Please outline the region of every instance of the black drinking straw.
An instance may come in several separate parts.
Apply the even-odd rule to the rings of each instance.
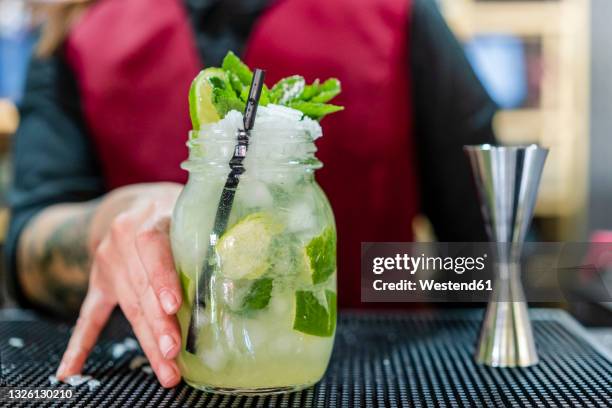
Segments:
[[[265,71],[260,69],[256,69],[253,76],[245,108],[243,122],[244,128],[237,131],[237,143],[232,157],[229,164],[231,170],[228,176],[219,201],[207,253],[198,281],[196,301],[193,302],[191,315],[186,344],[186,349],[190,354],[195,354],[196,350],[199,316],[199,311],[207,306],[205,298],[208,291],[208,283],[213,271],[215,264],[212,257],[215,251],[215,246],[219,237],[225,232],[232,207],[240,176],[245,170],[242,164],[247,152],[250,132],[253,127],[264,81]]]

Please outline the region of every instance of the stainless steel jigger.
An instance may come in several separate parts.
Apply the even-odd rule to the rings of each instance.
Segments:
[[[489,300],[482,325],[475,357],[477,363],[497,367],[523,367],[536,364],[538,359],[520,276],[520,258],[522,246],[532,218],[541,176],[548,150],[535,145],[501,147],[489,145],[464,146],[470,161],[480,199],[483,216],[490,240],[499,243],[497,252],[496,275],[493,291]]]

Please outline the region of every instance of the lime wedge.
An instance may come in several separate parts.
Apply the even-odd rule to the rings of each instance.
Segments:
[[[226,75],[223,69],[210,67],[203,70],[196,76],[191,85],[189,92],[189,102],[190,114],[194,130],[199,130],[202,125],[215,122],[221,119],[219,114],[213,103],[213,85],[210,80],[212,78],[218,78],[226,82]]]
[[[271,215],[259,212],[251,214],[243,218],[225,232],[216,245],[216,251],[219,257],[221,273],[226,277],[232,279],[257,279],[269,268],[269,253],[273,236],[281,231],[281,228]]]
[[[336,293],[329,290],[325,290],[325,299],[326,305],[321,304],[314,292],[297,290],[295,293],[295,315],[293,329],[306,334],[322,337],[329,337],[333,335],[336,323]]]
[[[308,266],[307,270],[309,275],[309,280],[315,285],[324,282],[333,274],[336,269],[336,236],[334,230],[330,227],[326,227],[320,235],[314,238],[304,247],[306,262]]]
[[[178,275],[179,273],[179,278],[183,294],[183,300],[189,304],[192,304],[194,295],[194,290],[193,283],[190,277],[183,272],[179,270]]]

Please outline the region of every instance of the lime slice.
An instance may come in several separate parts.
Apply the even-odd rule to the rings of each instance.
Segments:
[[[336,293],[329,290],[325,290],[325,299],[326,305],[321,304],[318,297],[311,291],[303,291],[299,290],[295,292],[295,313],[293,329],[306,334],[322,337],[329,337],[333,335],[336,323]]]
[[[189,304],[192,304],[194,295],[194,291],[193,282],[190,277],[180,270],[179,269],[178,275],[179,273],[179,278],[183,294],[183,300]]]
[[[206,68],[199,73],[192,82],[189,93],[189,100],[190,114],[194,130],[199,130],[203,124],[216,122],[221,119],[218,111],[213,103],[213,85],[210,80],[212,78],[220,78],[223,82],[227,80],[224,70],[217,68]]]
[[[334,230],[330,227],[326,227],[320,235],[314,238],[308,243],[304,249],[309,280],[315,285],[326,281],[336,270],[336,236]]]
[[[280,232],[281,228],[271,215],[264,213],[253,213],[243,218],[225,232],[216,245],[216,250],[220,260],[221,273],[226,277],[232,279],[257,279],[269,268],[269,250],[271,246],[273,236]]]

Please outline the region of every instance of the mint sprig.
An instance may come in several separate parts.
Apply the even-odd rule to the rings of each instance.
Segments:
[[[344,109],[344,107],[327,103],[341,92],[340,80],[331,77],[322,83],[317,79],[308,85],[304,78],[298,75],[294,75],[280,80],[270,89],[264,86],[259,103],[264,106],[270,103],[287,106],[300,111],[305,115],[315,120],[320,120],[327,115]],[[246,64],[239,59],[233,52],[229,50],[222,63],[222,68],[226,73],[228,79],[225,83],[222,91],[215,91],[213,103],[221,107],[220,111],[225,114],[232,109],[241,111],[244,107],[248,94],[248,89],[252,80],[253,73]],[[231,96],[229,91],[233,91]]]

